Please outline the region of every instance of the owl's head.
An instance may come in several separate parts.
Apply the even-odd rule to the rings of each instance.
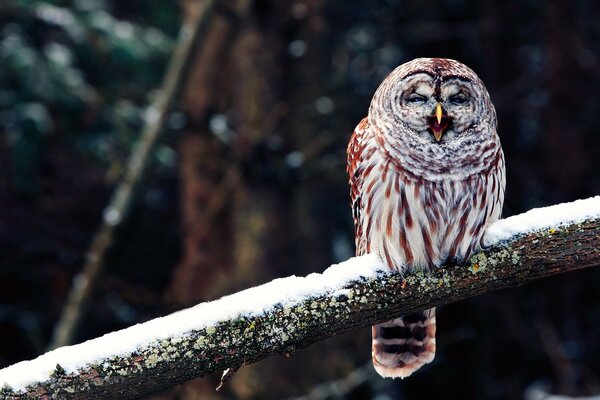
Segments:
[[[412,139],[415,143],[432,144],[454,147],[465,141],[469,142],[490,140],[496,133],[496,115],[488,93],[479,77],[467,66],[455,60],[436,58],[419,58],[406,63],[398,67],[385,79],[376,92],[370,106],[369,117],[375,120],[378,125],[387,127],[387,133],[403,140]]]

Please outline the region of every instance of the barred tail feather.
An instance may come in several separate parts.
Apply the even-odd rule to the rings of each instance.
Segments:
[[[391,320],[372,327],[372,359],[375,369],[382,377],[403,378],[408,376],[425,364],[429,363],[434,359],[436,346],[435,341],[436,322],[435,317],[435,307],[427,310]]]

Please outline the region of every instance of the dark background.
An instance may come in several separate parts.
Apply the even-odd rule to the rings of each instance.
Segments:
[[[345,167],[345,146],[355,125],[365,116],[374,89],[395,66],[418,56],[457,58],[474,69],[486,84],[498,112],[499,130],[507,161],[506,217],[533,208],[600,194],[600,2],[589,0],[516,1],[404,0],[343,2],[328,0],[222,2],[214,13],[143,182],[124,225],[115,233],[103,275],[74,340],[78,342],[278,277],[314,272],[353,255],[354,244]],[[86,253],[142,127],[145,109],[155,96],[191,0],[176,2],[153,0],[2,0],[0,7],[0,368],[45,352],[74,276],[86,261]],[[592,268],[446,306],[438,310],[438,353],[434,362],[405,381],[384,380],[372,376],[341,398],[353,399],[522,398],[536,388],[573,396],[600,393],[600,272]],[[316,384],[344,377],[370,360],[369,328],[316,344],[287,360],[277,356],[241,369],[220,394],[214,392],[216,376],[194,381],[151,397],[157,399],[276,399],[306,394]]]

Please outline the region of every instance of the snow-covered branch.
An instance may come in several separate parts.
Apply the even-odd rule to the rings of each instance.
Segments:
[[[473,256],[467,266],[448,266],[431,274],[414,273],[404,277],[388,272],[376,257],[370,255],[354,258],[329,268],[321,274],[280,279],[210,302],[206,303],[74,346],[60,348],[30,361],[21,362],[0,371],[0,399],[49,398],[73,399],[116,398],[136,398],[195,377],[255,362],[273,354],[291,355],[297,349],[352,329],[501,288],[516,286],[537,278],[600,264],[600,196],[589,199],[536,210],[498,222],[488,229],[485,240],[486,249]]]

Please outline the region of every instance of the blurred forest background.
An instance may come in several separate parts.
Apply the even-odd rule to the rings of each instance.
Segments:
[[[508,178],[505,217],[537,207],[600,194],[600,2],[593,0],[480,0],[386,0],[345,2],[328,0],[222,0],[209,15],[189,68],[185,68],[181,86],[127,216],[114,232],[100,275],[72,341],[78,342],[278,277],[315,272],[353,255],[354,244],[345,165],[345,147],[355,125],[365,116],[374,89],[395,66],[419,56],[450,57],[470,65],[487,85],[498,113],[500,137],[506,154]],[[64,307],[75,276],[90,259],[90,246],[103,221],[112,222],[105,210],[145,126],[156,118],[147,108],[156,99],[181,26],[194,13],[195,1],[127,0],[1,0],[0,5],[0,368],[45,352]],[[220,394],[213,391],[219,377],[201,378],[155,395],[151,399],[277,399],[307,395],[320,383],[350,377],[344,394],[313,393],[311,398],[383,399],[521,399],[540,389],[573,396],[600,394],[600,269],[591,269],[441,307],[438,318],[438,352],[435,362],[405,381],[381,380],[370,371],[370,328],[315,344],[289,359],[277,356],[241,369]]]

